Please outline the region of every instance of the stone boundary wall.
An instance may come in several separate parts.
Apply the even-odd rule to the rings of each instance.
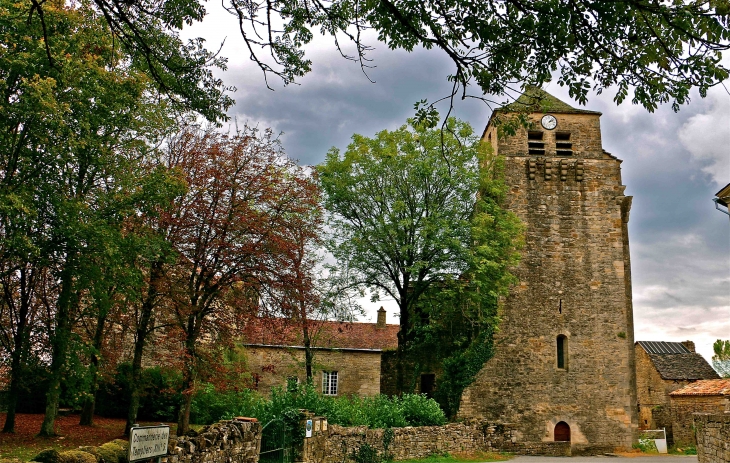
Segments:
[[[258,463],[261,441],[262,426],[258,422],[234,421],[224,421],[205,427],[198,432],[191,431],[190,435],[180,437],[170,436],[168,443],[168,455],[160,457],[163,463]],[[31,460],[41,463],[128,463],[129,440],[117,439],[97,447],[83,446],[78,449],[59,452],[54,449],[43,450]],[[145,460],[137,460],[133,463],[157,463],[157,458]]]
[[[387,433],[392,432],[387,452],[394,461],[421,458],[436,454],[486,451],[555,456],[571,456],[570,442],[560,442],[518,443],[513,426],[505,424],[496,424],[475,420],[466,422],[447,424],[443,426],[434,426],[393,428],[388,431],[381,429],[369,429],[365,426],[355,427],[343,427],[336,425],[329,425],[326,431],[315,432],[311,438],[305,439],[302,461],[310,463],[344,462],[351,455],[366,444],[379,454],[385,453],[384,441]]]
[[[698,459],[699,463],[730,463],[730,413],[723,414],[694,414],[694,424],[696,432],[697,448]]]
[[[261,434],[262,428],[261,423],[232,420],[225,420],[203,428],[193,436],[171,437],[168,446],[168,456],[162,458],[162,463],[258,463],[261,443]]]

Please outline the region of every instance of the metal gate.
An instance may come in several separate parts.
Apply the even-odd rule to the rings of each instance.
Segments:
[[[275,419],[265,424],[262,430],[261,450],[259,456],[259,463],[291,463],[292,459],[291,439],[288,433],[284,422],[280,419]]]

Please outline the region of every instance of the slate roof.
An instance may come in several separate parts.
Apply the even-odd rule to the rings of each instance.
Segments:
[[[399,330],[399,325],[387,324],[382,328],[377,327],[377,323],[364,323],[325,321],[311,321],[309,329],[311,334],[313,347],[323,349],[348,349],[380,351],[397,348],[397,334]],[[248,321],[243,330],[242,335],[244,344],[255,345],[299,347],[303,346],[302,328],[286,319],[280,318],[258,318]]]
[[[690,352],[682,343],[668,342],[638,341],[636,344],[640,345],[647,353],[655,368],[662,378],[666,380],[692,380],[716,379],[721,378],[717,373],[699,353]]]
[[[527,86],[522,94],[516,101],[495,110],[495,112],[517,112],[521,111],[550,113],[573,114],[602,114],[599,112],[575,108],[552,95],[540,88],[532,86]]]
[[[680,389],[674,391],[669,394],[671,396],[714,396],[718,395],[723,396],[730,396],[730,378],[726,378],[724,379],[720,379],[700,380],[690,384]]]

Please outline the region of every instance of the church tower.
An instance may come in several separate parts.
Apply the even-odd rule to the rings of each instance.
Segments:
[[[459,414],[461,418],[479,417],[496,422],[509,423],[514,427],[516,444],[570,441],[573,453],[598,453],[631,447],[637,424],[631,284],[627,225],[632,197],[624,195],[620,169],[621,161],[602,149],[599,113],[574,108],[540,89],[530,88],[520,99],[493,114],[482,136],[505,161],[505,179],[508,187],[507,208],[519,216],[525,227],[525,242],[520,263],[514,271],[519,281],[503,303],[501,324],[494,340],[495,353],[463,394]],[[520,109],[528,112],[531,128],[520,127],[514,136],[500,136],[496,122]]]

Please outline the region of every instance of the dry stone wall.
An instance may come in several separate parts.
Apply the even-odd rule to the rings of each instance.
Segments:
[[[556,456],[570,456],[571,447],[569,442],[543,442],[527,444],[518,442],[513,426],[475,420],[465,422],[436,426],[393,428],[389,430],[381,429],[369,429],[365,427],[343,427],[335,425],[328,426],[327,430],[316,433],[305,441],[302,460],[309,463],[343,462],[348,461],[366,444],[380,455],[387,454],[394,460],[406,460],[447,453],[490,451],[503,451],[521,454],[534,454]]]
[[[218,423],[205,427],[195,436],[171,437],[168,446],[168,456],[162,458],[162,463],[258,463],[261,440],[261,425],[257,422],[231,421],[225,420]]]
[[[161,458],[162,463],[258,463],[261,439],[261,425],[257,422],[249,422],[237,420],[229,421],[227,420],[205,427],[200,432],[191,432],[189,436],[178,437],[170,436],[168,443],[168,454]],[[60,452],[53,449],[44,450],[34,457],[32,461],[43,463],[128,463],[129,441],[117,439],[97,447],[85,446],[75,450]],[[138,460],[133,463],[157,463],[157,458],[147,460]]]
[[[694,422],[696,431],[698,459],[699,463],[730,463],[730,414],[727,413],[722,415],[696,414],[694,418]]]

